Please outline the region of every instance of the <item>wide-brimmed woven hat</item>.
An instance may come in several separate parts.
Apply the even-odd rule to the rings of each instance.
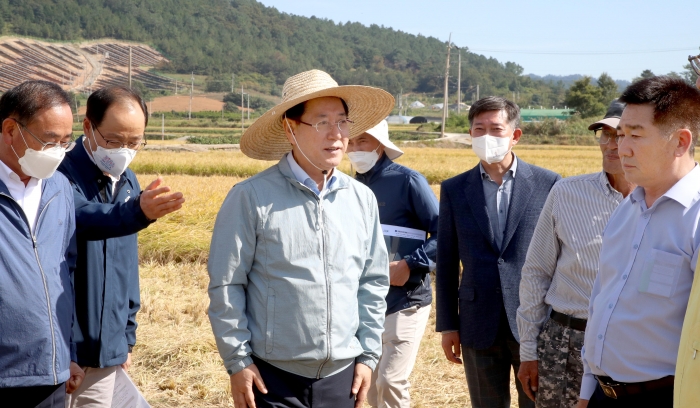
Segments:
[[[381,120],[377,125],[372,128],[367,130],[366,133],[372,136],[380,142],[384,146],[384,150],[387,155],[389,159],[394,160],[401,156],[404,152],[395,145],[389,138],[388,128],[388,124],[386,120]]]
[[[312,99],[331,96],[343,99],[348,106],[349,111],[348,118],[354,122],[350,132],[350,138],[360,135],[386,117],[394,107],[394,98],[387,92],[378,88],[354,85],[340,86],[325,72],[318,70],[310,70],[290,77],[284,84],[282,94],[282,102],[268,111],[255,121],[244,133],[241,138],[240,145],[241,151],[249,157],[262,160],[278,160],[292,148],[285,134],[282,124],[282,117],[287,110],[298,104]]]

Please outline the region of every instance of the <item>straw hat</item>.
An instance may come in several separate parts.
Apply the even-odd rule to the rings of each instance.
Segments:
[[[380,142],[384,146],[384,150],[387,155],[389,159],[394,160],[401,156],[404,152],[397,147],[394,143],[390,141],[388,131],[388,124],[386,120],[382,120],[382,121],[372,128],[366,131],[366,133],[372,136]]]
[[[244,133],[241,138],[240,145],[241,151],[249,157],[262,160],[278,160],[292,148],[285,134],[282,124],[282,117],[287,110],[300,103],[313,99],[327,96],[342,98],[347,104],[349,111],[348,117],[354,122],[350,132],[350,138],[355,137],[363,133],[388,115],[394,107],[394,98],[387,92],[378,88],[357,85],[341,86],[326,73],[319,70],[310,70],[288,78],[285,82],[282,93],[282,102],[268,111],[255,121]]]

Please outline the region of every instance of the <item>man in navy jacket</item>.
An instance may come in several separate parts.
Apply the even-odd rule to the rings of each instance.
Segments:
[[[71,343],[71,326],[73,322],[73,293],[71,278],[75,264],[75,225],[72,190],[66,178],[55,171],[66,151],[72,147],[72,115],[67,94],[56,84],[43,81],[28,81],[4,93],[0,101],[0,117],[2,136],[0,146],[0,405],[18,407],[63,408],[66,392],[72,392],[84,376],[78,365],[72,362],[76,358]]]
[[[382,357],[373,373],[372,383],[368,395],[368,401],[372,407],[410,407],[409,377],[415,362],[422,337],[430,314],[432,295],[430,265],[434,263],[437,245],[438,205],[436,197],[425,179],[420,173],[392,161],[404,154],[389,139],[387,122],[383,120],[373,128],[349,141],[347,152],[356,173],[356,179],[370,188],[377,199],[381,224],[387,235],[392,227],[407,228],[420,231],[424,236],[425,242],[404,254],[397,253],[394,259],[390,259],[390,288],[386,298],[387,308],[383,337]],[[387,249],[392,253],[392,246],[387,244]]]
[[[97,90],[88,98],[86,116],[83,123],[84,136],[78,140],[76,148],[67,154],[59,169],[70,181],[74,190],[77,228],[78,258],[74,281],[76,294],[76,321],[73,334],[77,349],[77,362],[85,369],[86,379],[71,397],[71,407],[79,407],[92,402],[91,407],[110,407],[118,365],[127,370],[131,362],[131,351],[136,342],[136,315],[140,306],[138,266],[137,232],[145,228],[157,219],[180,208],[184,200],[181,193],[168,193],[171,189],[161,185],[162,179],[158,178],[142,192],[134,173],[127,167],[139,149],[145,144],[144,133],[148,118],[146,105],[137,93],[128,88],[113,86]]]
[[[510,374],[511,366],[517,375],[520,363],[516,312],[519,305],[519,287],[525,256],[541,210],[552,187],[561,177],[550,171],[528,164],[514,155],[511,150],[520,138],[518,105],[503,98],[487,97],[476,102],[469,111],[473,149],[481,162],[471,170],[443,182],[441,189],[438,254],[436,283],[437,331],[442,332],[442,346],[448,360],[461,365],[460,349],[473,407],[510,407]],[[534,403],[524,394],[520,382],[516,381],[520,407],[534,407]],[[460,281],[460,261],[463,269]]]

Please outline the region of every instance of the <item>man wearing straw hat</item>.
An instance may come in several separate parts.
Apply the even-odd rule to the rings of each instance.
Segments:
[[[208,265],[210,306],[209,315],[218,348],[230,378],[235,407],[361,407],[365,398],[373,370],[379,360],[388,286],[388,258],[381,230],[376,200],[370,190],[334,168],[341,162],[349,139],[362,133],[385,117],[393,107],[393,98],[383,90],[361,86],[339,86],[326,72],[311,70],[291,77],[284,84],[282,102],[260,117],[242,136],[241,149],[247,156],[262,160],[280,160],[276,165],[233,187],[223,204],[215,224]]]
[[[372,407],[410,408],[409,378],[415,362],[420,344],[431,311],[432,295],[429,270],[434,263],[437,244],[438,212],[438,202],[426,179],[420,173],[392,161],[404,153],[390,141],[387,122],[383,119],[379,124],[357,137],[350,140],[348,146],[348,156],[356,172],[356,179],[371,188],[377,198],[381,223],[386,237],[392,242],[387,244],[390,254],[390,288],[386,299],[387,308],[381,358],[372,378],[372,383],[368,395],[368,401]]]

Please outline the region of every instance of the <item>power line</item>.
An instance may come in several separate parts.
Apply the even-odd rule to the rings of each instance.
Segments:
[[[469,52],[481,52],[506,53],[540,55],[622,55],[637,54],[658,53],[662,53],[684,51],[690,51],[697,50],[697,47],[687,47],[683,48],[666,49],[644,50],[618,51],[582,51],[578,52],[566,51],[544,51],[530,50],[514,49],[510,50],[502,49],[475,49],[469,48]]]

